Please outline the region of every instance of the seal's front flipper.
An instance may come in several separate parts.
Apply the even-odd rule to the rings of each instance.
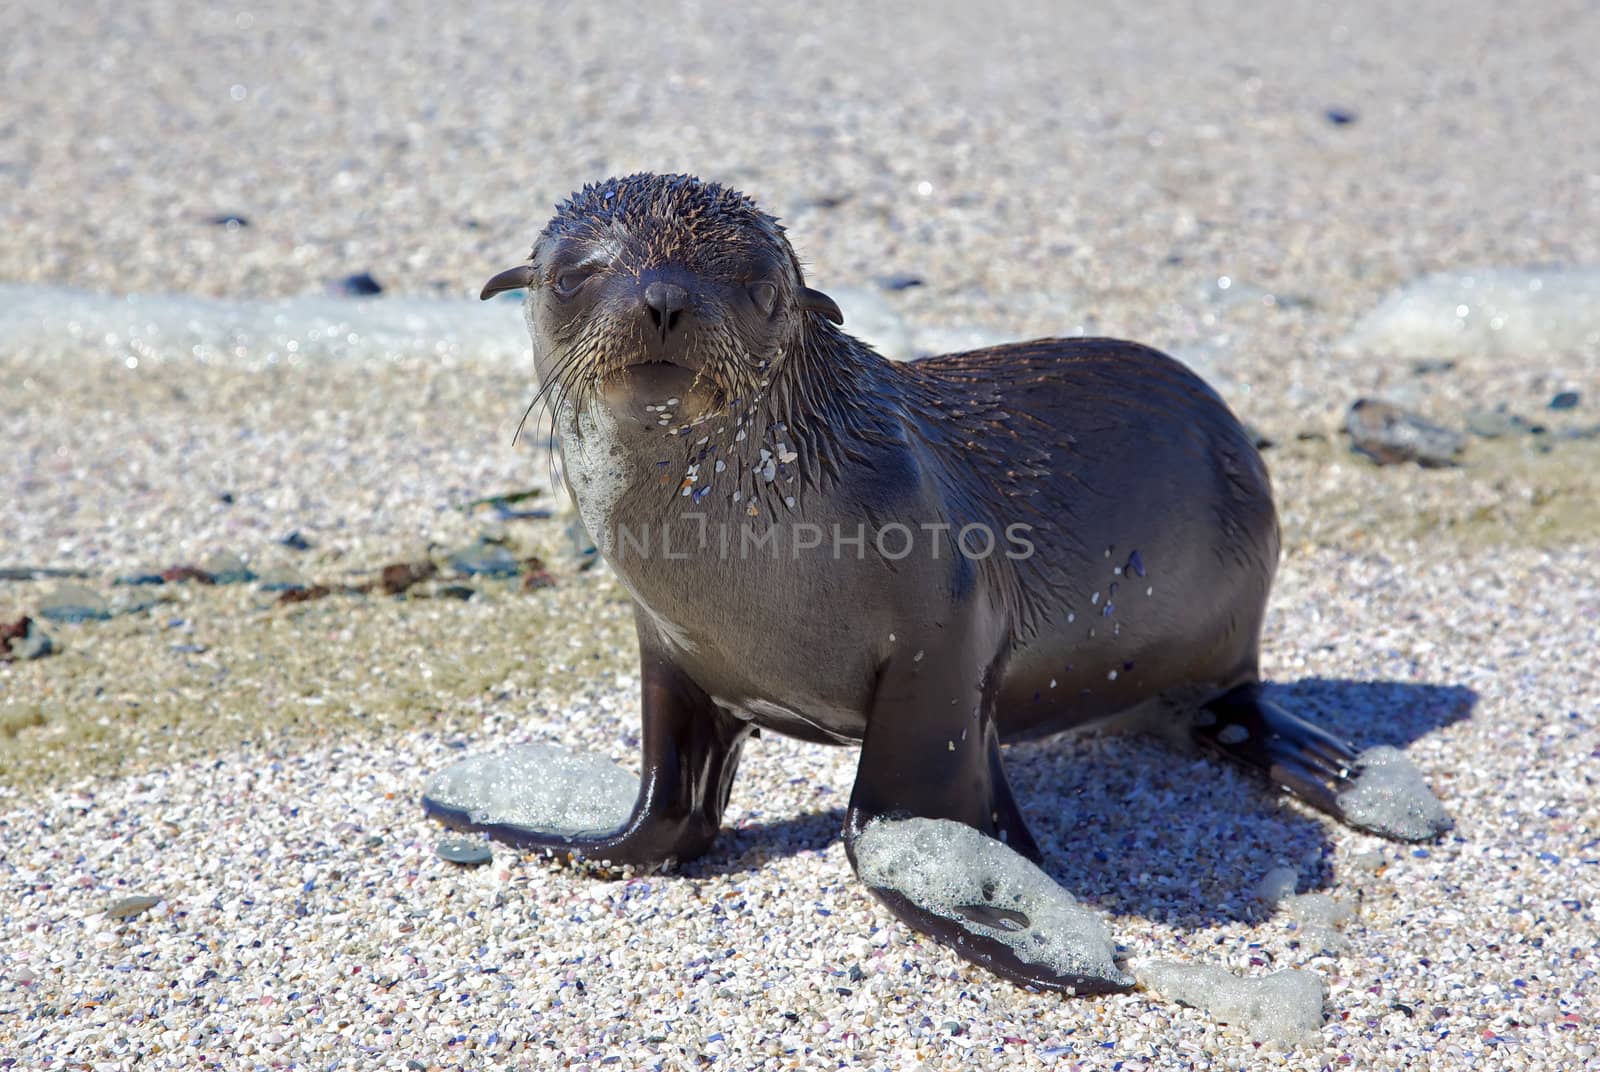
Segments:
[[[1204,705],[1192,728],[1195,739],[1209,750],[1263,773],[1276,785],[1351,826],[1396,839],[1410,841],[1432,840],[1454,825],[1415,767],[1396,748],[1376,747],[1361,752],[1263,698],[1256,682],[1240,686]]]
[[[469,757],[431,778],[423,798],[426,812],[454,828],[485,832],[507,843],[619,866],[651,867],[701,855],[718,833],[740,751],[750,727],[718,708],[664,652],[651,626],[640,622],[643,704],[642,779],[600,758],[545,745],[525,746],[500,755]]]
[[[1015,804],[1001,768],[984,654],[947,647],[945,657],[926,661],[908,652],[886,666],[878,682],[846,823],[846,849],[854,868],[873,893],[905,923],[953,948],[961,956],[1019,984],[1066,992],[1093,993],[1131,989],[1134,981],[1116,965],[1111,937],[1099,916],[1079,904],[1036,865],[1039,852]]]

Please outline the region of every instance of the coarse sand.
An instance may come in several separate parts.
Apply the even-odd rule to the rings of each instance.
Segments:
[[[1120,12],[1015,4],[600,7],[579,4],[214,6],[153,2],[84,9],[25,0],[6,9],[0,135],[0,570],[1,626],[29,614],[58,651],[0,666],[0,1068],[543,1068],[1578,1069],[1600,1065],[1600,340],[1580,335],[1515,354],[1352,332],[1400,287],[1441,272],[1600,266],[1600,20],[1587,2],[1286,5],[1144,3]],[[514,315],[471,301],[484,279],[522,258],[556,200],[583,182],[637,169],[684,170],[736,184],[783,218],[816,287],[857,289],[918,339],[1089,333],[1139,338],[1191,361],[1266,439],[1286,540],[1263,651],[1275,698],[1358,745],[1404,748],[1457,824],[1440,843],[1412,847],[1340,827],[1229,768],[1136,735],[1070,737],[1010,748],[1007,769],[1054,878],[1106,922],[1120,958],[1224,968],[1242,977],[1305,969],[1327,987],[1321,1030],[1286,1044],[1152,992],[1068,999],[1012,987],[907,930],[852,877],[839,835],[856,753],[766,736],[747,747],[722,837],[707,856],[665,875],[597,876],[499,846],[486,867],[447,864],[418,799],[428,776],[469,754],[538,742],[591,751],[636,771],[639,686],[628,596],[604,565],[579,569],[537,421],[512,444],[532,388]],[[1495,413],[1514,434],[1474,435],[1457,468],[1378,467],[1353,455],[1338,428],[1351,401],[1381,397],[1458,431]],[[258,583],[117,585],[112,581],[228,554],[258,574],[327,585],[327,597],[287,603]],[[248,310],[226,346],[117,327],[131,293],[206,316]],[[365,325],[426,306],[472,332],[351,330],[333,354],[305,314],[345,300]],[[1257,899],[1262,878],[1280,866],[1356,908],[1336,929]],[[555,586],[453,574],[449,553],[486,538],[521,562],[542,558]],[[444,569],[403,598],[362,591],[387,564],[431,559]],[[77,624],[41,617],[63,584],[84,586],[118,614]],[[550,518],[510,518],[472,501],[533,486]],[[366,272],[383,296],[343,298],[338,281]]]

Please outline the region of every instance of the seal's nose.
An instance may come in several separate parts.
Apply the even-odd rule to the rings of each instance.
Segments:
[[[689,294],[683,286],[657,279],[646,286],[643,297],[647,315],[663,342],[678,325],[682,312],[688,306]]]

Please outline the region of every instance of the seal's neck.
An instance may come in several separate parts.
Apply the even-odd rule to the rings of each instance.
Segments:
[[[899,394],[889,382],[896,370],[880,356],[817,317],[808,317],[807,328],[771,368],[770,376],[754,380],[748,397],[718,398],[684,372],[646,365],[611,389],[599,389],[562,417],[561,445],[568,482],[590,529],[660,521],[693,512],[712,517],[782,520],[803,511],[808,498],[824,493],[871,443],[900,436]]]

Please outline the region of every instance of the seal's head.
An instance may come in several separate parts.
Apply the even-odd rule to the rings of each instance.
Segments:
[[[565,393],[595,389],[607,395],[683,380],[721,399],[735,398],[768,378],[814,313],[840,323],[839,309],[826,295],[805,287],[799,263],[777,221],[736,190],[688,176],[641,173],[585,187],[562,203],[536,242],[528,262],[492,278],[481,296],[528,287],[527,311],[542,382]]]

